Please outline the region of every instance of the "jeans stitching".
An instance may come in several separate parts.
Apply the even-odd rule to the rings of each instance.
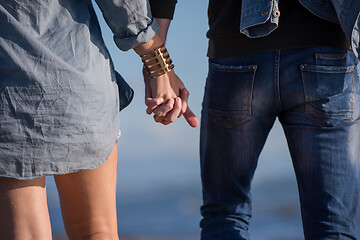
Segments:
[[[276,102],[277,103],[278,111],[281,111],[282,109],[282,105],[280,95],[280,88],[279,84],[280,82],[279,75],[279,71],[280,65],[279,67],[280,57],[280,50],[276,51],[275,50],[274,61],[274,91]]]
[[[249,102],[249,119],[251,119],[252,113],[252,107],[253,107],[252,105],[254,88],[255,77],[257,68],[257,66],[253,65],[253,75],[251,84],[251,88]]]
[[[310,65],[305,64],[301,65],[301,70],[304,71],[308,72],[327,73],[346,73],[353,72],[354,70],[354,66],[344,66],[336,67],[328,66]],[[334,69],[335,68],[337,69]]]
[[[218,109],[215,107],[207,105],[206,107],[208,116],[211,120],[220,126],[226,128],[232,128],[239,125],[243,124],[251,119],[252,109],[252,105],[254,86],[255,76],[257,68],[257,65],[253,65],[231,66],[225,65],[209,62],[209,68],[218,71],[224,72],[228,72],[244,73],[248,72],[252,74],[250,88],[249,99],[247,103],[248,109],[244,110],[239,110],[235,109],[231,110],[226,110]],[[229,120],[225,122],[218,119],[219,116],[228,117],[238,117],[234,120],[229,122]],[[205,94],[209,95],[208,89],[206,87]],[[239,115],[241,112],[243,113],[239,118]],[[210,76],[210,70],[209,73]]]
[[[353,72],[354,70],[354,66],[344,71],[327,71],[325,70],[321,71],[317,71],[318,69],[311,68],[309,65],[306,69],[307,65],[300,65],[300,68],[302,77],[302,81],[304,90],[305,104],[305,116],[306,116],[320,126],[327,127],[320,121],[315,117],[312,116],[316,116],[328,119],[339,119],[344,118],[344,121],[335,125],[339,126],[347,123],[349,123],[353,121],[353,108],[355,91],[354,80]],[[347,110],[348,114],[345,114],[341,116],[332,116],[311,110],[310,107],[317,109],[317,107],[312,105],[313,104],[309,103],[309,99],[306,93],[306,83],[304,73],[306,71],[311,72],[315,72],[336,73],[340,72],[345,73],[350,73],[351,75],[352,89],[350,103],[351,101],[351,110]],[[311,71],[308,71],[308,69],[311,69]]]
[[[209,67],[219,71],[228,72],[248,72],[254,70],[254,67],[256,70],[256,66],[255,65],[237,66],[227,66],[215,63],[210,62]]]
[[[349,122],[353,121],[354,117],[353,115],[354,113],[353,114],[354,104],[355,90],[354,75],[355,74],[351,74],[352,87],[351,102],[351,116],[348,122]]]
[[[320,64],[317,62],[320,60],[342,60],[347,58],[348,54],[348,53],[329,54],[321,53],[316,53],[315,55],[315,59],[316,65]]]

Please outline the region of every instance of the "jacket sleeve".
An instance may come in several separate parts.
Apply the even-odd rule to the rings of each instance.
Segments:
[[[256,38],[266,36],[275,30],[278,26],[279,22],[279,18],[275,17],[273,13],[279,10],[278,4],[278,0],[271,1],[265,0],[259,0],[255,1],[251,0],[243,0],[242,3],[240,21],[240,32],[244,34],[250,38]]]
[[[360,59],[360,0],[347,0],[349,1],[341,0],[332,0],[333,5],[335,10],[340,24],[345,34],[347,39],[351,46],[353,51],[358,59]]]
[[[151,10],[153,17],[157,18],[172,19],[173,19],[174,12],[175,10],[175,6],[177,2],[177,0],[149,0],[151,6]]]
[[[359,11],[357,16],[356,16],[354,24],[352,28],[349,32],[349,38],[351,37],[350,41],[352,49],[357,58],[360,60],[360,13]],[[346,28],[345,31],[347,31]],[[360,12],[360,9],[359,10]]]
[[[149,2],[148,0],[95,0],[103,15],[106,22],[114,34],[114,40],[119,49],[126,51],[149,41],[159,30],[159,26],[153,17],[151,13]]]

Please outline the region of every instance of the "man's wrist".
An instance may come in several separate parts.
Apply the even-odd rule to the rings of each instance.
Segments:
[[[158,33],[159,36],[164,43],[166,42],[167,35],[168,31],[171,21],[170,19],[156,18],[156,20],[160,28],[159,32]]]

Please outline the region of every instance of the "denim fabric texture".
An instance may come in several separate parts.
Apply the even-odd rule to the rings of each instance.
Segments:
[[[132,90],[114,69],[111,57],[103,41],[99,24],[91,0],[0,0],[0,177],[8,177],[22,179],[30,179],[47,175],[62,174],[99,167],[107,159],[113,148],[117,138],[119,129],[119,111],[128,105],[133,95]],[[127,50],[147,41],[155,35],[159,28],[151,15],[148,0],[101,0],[97,1],[106,20],[114,34],[114,40],[119,48]]]
[[[209,72],[206,84],[202,113],[200,143],[201,171],[203,190],[203,204],[201,211],[203,218],[200,225],[202,229],[201,240],[224,240],[249,239],[249,224],[251,220],[251,184],[259,156],[269,133],[277,117],[282,125],[287,141],[297,179],[305,240],[359,239],[354,232],[356,215],[359,207],[360,193],[359,171],[360,151],[360,87],[358,67],[358,61],[353,52],[341,49],[325,47],[314,48],[270,51],[231,58],[209,59]]]

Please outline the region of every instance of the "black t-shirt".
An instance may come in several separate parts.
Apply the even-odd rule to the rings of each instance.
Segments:
[[[241,0],[210,0],[208,12],[210,29],[207,34],[209,41],[208,56],[214,58],[231,57],[258,52],[279,49],[289,49],[310,47],[325,46],[350,49],[340,25],[333,23],[316,16],[300,4],[298,0],[283,0],[279,1],[279,9],[281,13],[278,28],[268,35],[260,38],[249,38],[240,32]]]
[[[173,19],[174,12],[175,10],[175,6],[177,2],[177,0],[149,0],[150,5],[152,14],[152,16],[156,18]]]

